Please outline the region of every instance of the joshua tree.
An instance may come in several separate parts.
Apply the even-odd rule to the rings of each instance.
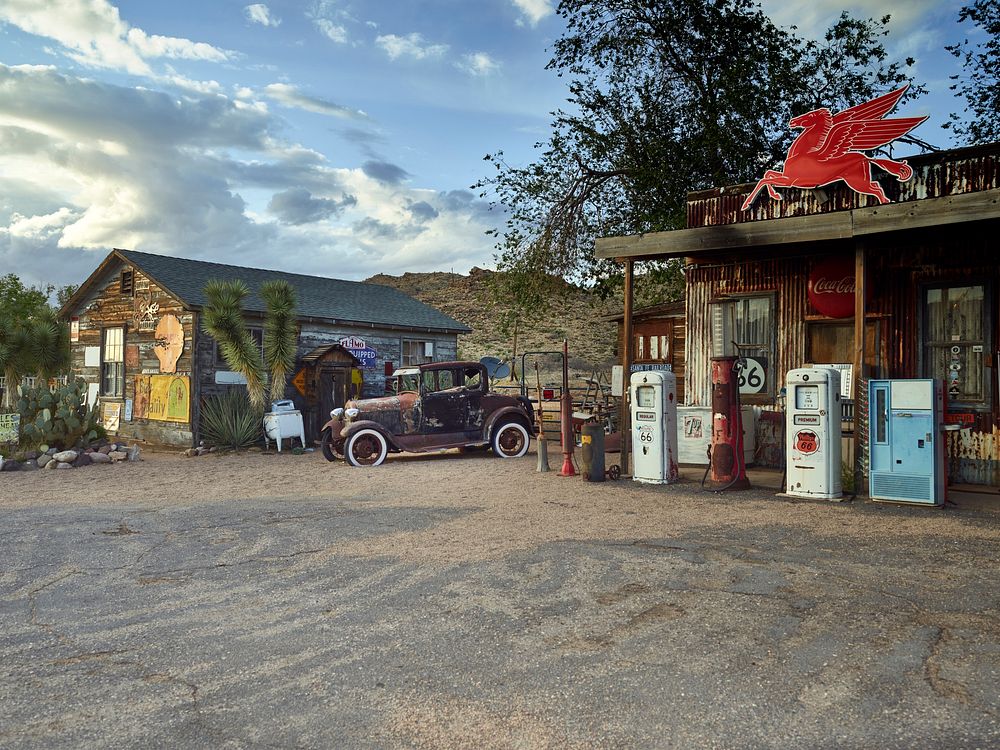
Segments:
[[[283,281],[270,281],[261,286],[260,293],[266,305],[263,359],[243,319],[243,303],[250,290],[245,283],[238,281],[209,281],[205,288],[208,303],[203,312],[202,329],[217,340],[227,365],[246,379],[249,400],[256,409],[263,411],[267,393],[266,374],[271,374],[270,397],[279,398],[283,395],[288,375],[294,363],[297,336],[295,292],[291,285]]]

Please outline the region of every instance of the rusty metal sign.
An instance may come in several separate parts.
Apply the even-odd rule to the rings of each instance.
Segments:
[[[305,370],[303,369],[297,372],[291,380],[292,385],[295,387],[299,394],[305,397],[307,395],[306,390],[306,386],[307,386]]]
[[[828,108],[817,109],[790,119],[789,127],[804,130],[790,146],[782,170],[767,170],[742,205],[742,210],[748,209],[760,191],[765,188],[772,199],[782,200],[775,188],[816,188],[842,180],[856,192],[874,197],[882,204],[889,202],[882,187],[870,177],[872,164],[894,175],[901,183],[909,180],[914,172],[906,162],[883,157],[871,157],[862,152],[879,148],[904,135],[924,121],[927,117],[883,119],[895,106],[908,88],[908,84],[899,89],[833,115]]]

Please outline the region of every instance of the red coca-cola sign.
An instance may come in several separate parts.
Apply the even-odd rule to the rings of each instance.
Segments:
[[[816,264],[809,276],[807,291],[809,301],[816,311],[831,318],[853,318],[855,306],[855,269],[853,256],[841,256],[827,259]]]

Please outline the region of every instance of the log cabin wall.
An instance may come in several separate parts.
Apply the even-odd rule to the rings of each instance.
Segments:
[[[107,408],[119,409],[117,430],[109,429],[109,436],[125,439],[137,439],[158,444],[188,446],[192,445],[195,395],[191,389],[194,359],[192,354],[196,339],[196,314],[135,268],[113,264],[88,298],[81,303],[77,312],[79,331],[78,340],[71,343],[72,375],[86,380],[92,396],[96,393],[103,414]],[[188,403],[183,421],[176,411],[169,415],[169,421],[150,417],[151,412],[144,400],[150,395],[146,385],[150,377],[162,375],[160,359],[156,355],[157,348],[156,323],[166,315],[173,315],[179,320],[183,333],[183,348],[176,362],[174,375],[187,381]],[[114,395],[102,393],[102,364],[104,360],[104,330],[123,328],[123,386],[121,394]],[[130,287],[122,283],[122,270],[132,273]],[[132,402],[132,420],[127,419],[126,402]],[[158,414],[167,417],[165,406]]]

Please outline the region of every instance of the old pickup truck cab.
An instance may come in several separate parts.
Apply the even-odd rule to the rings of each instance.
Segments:
[[[322,433],[322,452],[330,462],[343,456],[353,466],[376,466],[384,461],[389,452],[427,452],[459,447],[488,446],[501,458],[515,458],[525,455],[534,431],[533,408],[527,398],[503,395],[490,391],[488,374],[483,364],[470,361],[429,363],[397,370],[392,377],[392,396],[348,401],[343,409],[334,409]]]

